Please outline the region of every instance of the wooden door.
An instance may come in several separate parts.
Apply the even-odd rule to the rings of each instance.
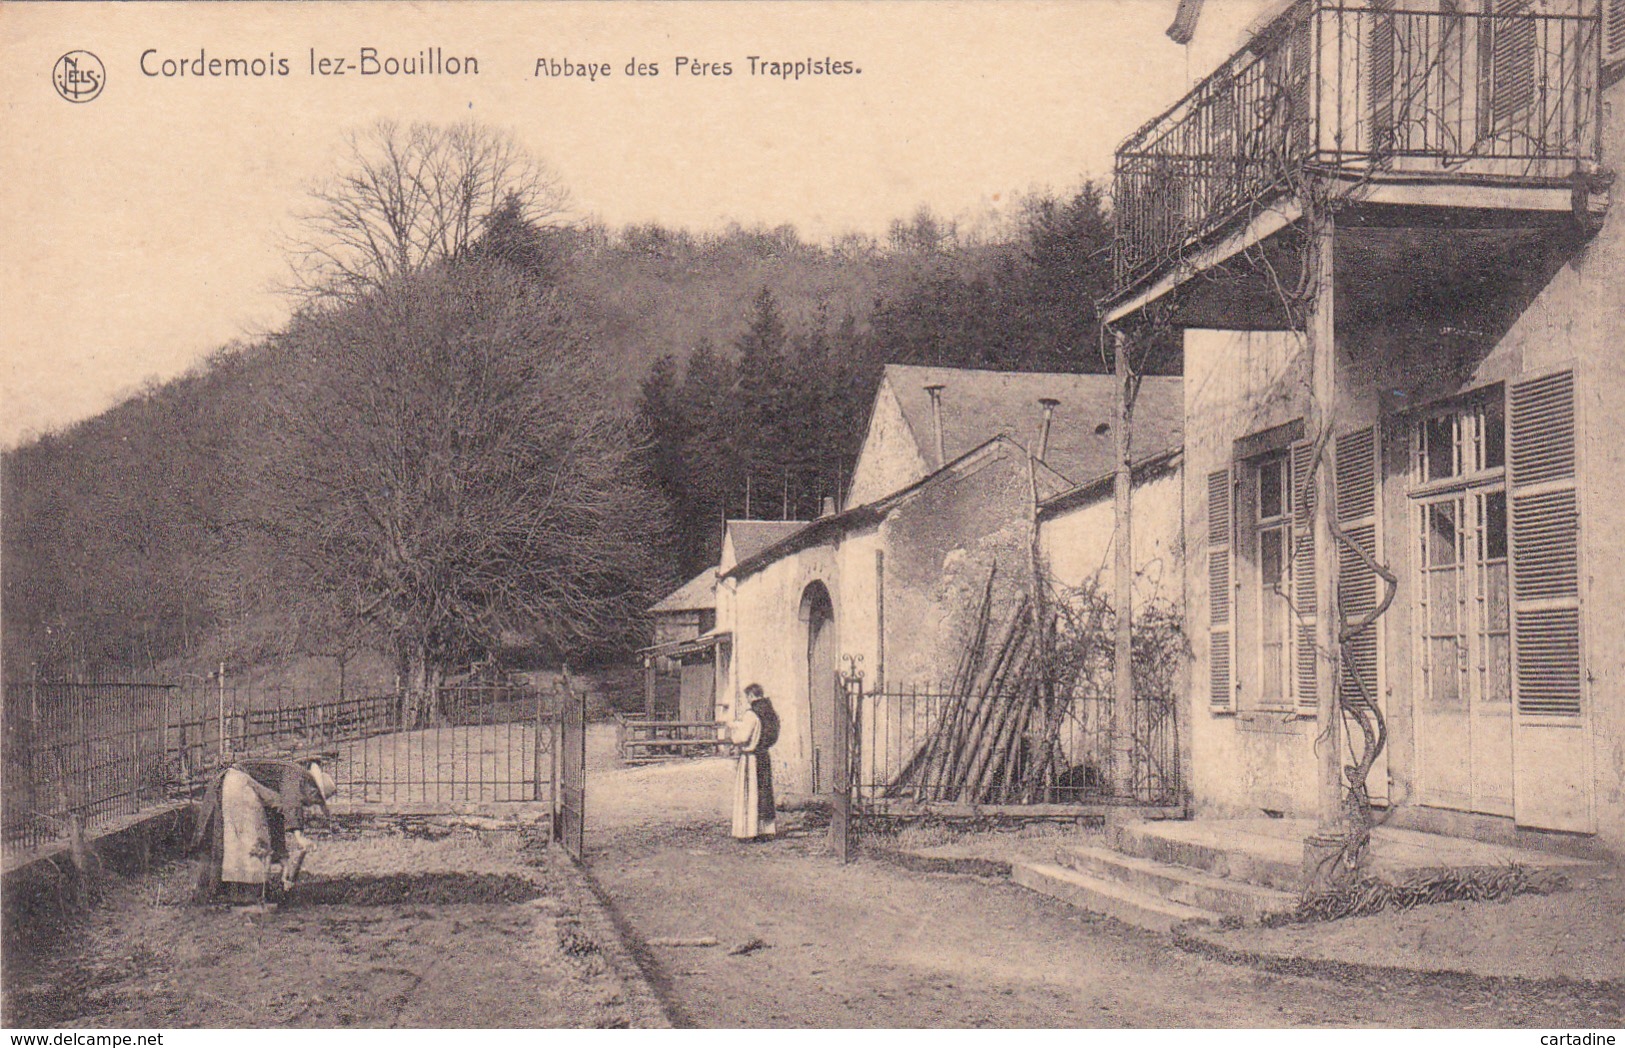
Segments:
[[[1421,799],[1425,804],[1484,814],[1513,814],[1513,758],[1511,624],[1503,413],[1499,401],[1481,397],[1466,405],[1437,412],[1422,421],[1418,436],[1418,487],[1414,494],[1417,650],[1416,727]]]

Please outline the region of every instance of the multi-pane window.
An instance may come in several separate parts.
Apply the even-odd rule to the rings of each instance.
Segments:
[[[1257,705],[1264,709],[1292,705],[1292,664],[1294,624],[1292,575],[1293,549],[1291,462],[1285,450],[1257,458],[1252,463],[1257,490],[1253,527],[1254,592],[1259,642]]]
[[[1480,525],[1478,536],[1478,555],[1481,568],[1477,584],[1478,624],[1482,639],[1482,653],[1479,663],[1483,696],[1486,702],[1505,704],[1511,701],[1510,624],[1507,500],[1505,490],[1490,490],[1476,496]]]
[[[1417,445],[1417,469],[1423,484],[1475,477],[1504,468],[1506,439],[1504,403],[1500,395],[1463,408],[1433,415],[1422,420]]]

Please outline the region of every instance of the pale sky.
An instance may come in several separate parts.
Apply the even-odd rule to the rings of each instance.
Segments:
[[[875,234],[924,203],[948,216],[983,216],[1021,192],[1108,176],[1113,147],[1229,54],[1268,0],[1208,0],[1196,41],[1187,50],[1165,38],[1175,0],[863,0],[709,4],[615,0],[597,3],[0,4],[0,447],[101,411],[147,379],[176,376],[222,343],[276,328],[288,314],[276,285],[286,270],[281,248],[308,184],[335,168],[345,130],[385,118],[447,122],[470,117],[504,129],[563,176],[575,216],[705,229],[736,222],[792,225],[819,241],[850,229]],[[476,57],[478,76],[312,76],[311,53],[358,62],[363,48],[407,58],[436,47],[444,57]],[[140,62],[161,73],[164,59],[287,59],[287,76],[145,76]],[[59,57],[75,49],[95,53],[107,72],[100,96],[77,105],[59,97],[51,75]],[[862,73],[787,81],[749,74],[749,57],[851,61]],[[537,58],[608,65],[610,74],[595,81],[535,76]],[[731,64],[731,77],[674,75],[676,57]],[[631,60],[657,63],[658,78],[626,77]]]

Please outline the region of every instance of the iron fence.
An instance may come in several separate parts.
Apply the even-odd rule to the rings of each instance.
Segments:
[[[1301,4],[1282,16],[1252,47],[1233,56],[1169,110],[1143,126],[1117,150],[1113,195],[1116,231],[1114,260],[1119,287],[1182,244],[1281,186],[1289,169],[1306,158],[1312,139],[1311,116],[1312,37],[1309,7]]]
[[[338,788],[337,804],[439,809],[516,802],[553,801],[560,703],[539,690],[506,686],[441,687],[426,709],[412,710],[398,693],[333,699],[321,691],[255,685],[29,681],[5,686],[4,699],[3,801],[0,805],[0,839],[7,848],[31,848],[66,837],[76,827],[89,832],[157,803],[194,794],[215,771],[234,758],[305,752],[322,754]]]
[[[29,847],[67,835],[73,827],[101,825],[165,799],[171,782],[173,751],[166,746],[166,713],[178,689],[171,685],[112,682],[77,684],[30,682],[4,689],[4,802],[0,833],[6,843]]]
[[[1600,159],[1601,16],[1532,11],[1484,13],[1452,8],[1424,11],[1301,0],[1168,110],[1143,126],[1117,150],[1113,195],[1117,229],[1115,259],[1117,286],[1122,289],[1177,258],[1192,242],[1276,196],[1311,166],[1361,177],[1390,174],[1419,179],[1560,181],[1572,176],[1582,162]]]
[[[851,779],[854,808],[862,815],[905,813],[934,805],[1011,806],[1115,804],[1174,805],[1181,802],[1178,734],[1173,697],[1146,693],[1137,694],[1131,715],[1121,727],[1114,719],[1110,692],[1047,696],[1005,714],[979,713],[976,701],[934,686],[890,685],[879,691],[865,690],[860,679],[847,681],[847,692],[854,738]]]

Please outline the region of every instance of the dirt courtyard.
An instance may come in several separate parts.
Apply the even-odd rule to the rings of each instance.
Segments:
[[[781,839],[767,844],[738,844],[726,834],[731,763],[722,758],[618,770],[601,740],[589,749],[589,857],[594,875],[634,934],[650,944],[643,957],[678,1024],[711,1027],[1249,1027],[1316,1026],[1447,1027],[1618,1026],[1625,1012],[1618,988],[1426,976],[1332,979],[1274,974],[1185,952],[1164,938],[1084,913],[998,878],[919,872],[869,855],[843,867],[826,851],[823,826],[806,813],[780,813]],[[718,946],[658,945],[661,941],[717,939]],[[745,954],[728,952],[756,939],[764,945]]]
[[[525,846],[514,831],[481,832],[420,821],[321,833],[294,899],[272,914],[248,915],[225,907],[191,905],[192,864],[170,863],[144,878],[112,884],[96,908],[46,957],[6,965],[4,1020],[7,1027],[185,1028],[200,1027],[479,1027],[488,1028],[642,1026],[652,1008],[637,1008],[605,952],[614,935],[560,857]]]
[[[781,812],[781,838],[761,845],[735,842],[727,834],[732,762],[717,758],[622,769],[615,760],[612,727],[598,725],[589,733],[587,814],[589,867],[660,1002],[650,995],[587,880],[560,854],[493,825],[426,819],[336,820],[321,836],[293,902],[266,916],[190,904],[191,864],[168,864],[141,878],[111,883],[99,904],[48,955],[6,959],[3,1022],[10,1027],[447,1027],[514,1028],[643,1026],[754,1027],[1614,1027],[1625,1018],[1619,983],[1354,973],[1338,977],[1272,972],[1189,952],[1167,939],[1079,911],[993,876],[925,872],[871,853],[843,866],[830,855],[817,813]],[[1030,834],[1016,842],[1041,850],[1056,842]]]

